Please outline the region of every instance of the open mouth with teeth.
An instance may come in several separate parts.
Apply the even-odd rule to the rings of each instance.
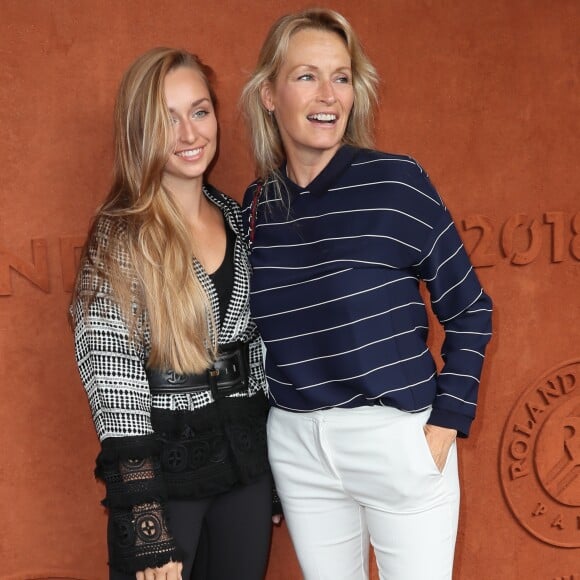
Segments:
[[[194,148],[196,149],[192,149],[180,151],[175,153],[177,156],[185,159],[197,157],[201,152],[203,148]]]
[[[312,121],[317,123],[328,124],[332,124],[336,123],[337,119],[337,115],[330,113],[319,113],[315,114],[309,115],[307,117],[309,121]]]

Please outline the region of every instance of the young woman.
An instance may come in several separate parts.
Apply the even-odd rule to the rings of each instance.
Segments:
[[[204,174],[215,156],[218,134],[214,96],[208,80],[208,69],[191,53],[159,47],[141,56],[127,71],[120,86],[115,109],[115,171],[113,185],[92,226],[83,255],[72,306],[77,361],[102,447],[95,472],[106,484],[105,504],[109,511],[108,542],[111,580],[189,580],[202,525],[207,535],[207,580],[263,579],[270,536],[271,488],[265,441],[267,404],[260,341],[248,311],[249,269],[241,233],[241,213],[237,203],[204,182]]]
[[[447,209],[421,167],[412,158],[370,150],[377,76],[347,20],[332,10],[314,9],[282,17],[271,29],[261,50],[256,69],[243,91],[242,104],[250,125],[259,177],[247,190],[244,201],[244,218],[252,253],[251,310],[267,348],[266,369],[272,407],[268,421],[268,442],[271,465],[290,532],[306,579],[353,580],[368,577],[368,544],[371,540],[383,580],[441,580],[451,578],[459,502],[455,435],[467,436],[475,413],[480,372],[491,331],[491,301],[482,290]],[[428,320],[419,289],[420,281],[426,282],[433,310],[445,329],[444,366],[439,372],[426,344]]]

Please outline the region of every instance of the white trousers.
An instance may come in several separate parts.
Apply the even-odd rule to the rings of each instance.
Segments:
[[[373,546],[381,580],[451,580],[459,509],[459,487],[456,446],[452,446],[444,469],[440,473],[431,454],[422,429],[431,411],[411,414],[387,407],[375,406],[352,409],[333,409],[308,413],[292,413],[275,408],[271,409],[268,422],[268,441],[270,461],[288,527],[305,580],[366,580],[369,576],[369,539]]]

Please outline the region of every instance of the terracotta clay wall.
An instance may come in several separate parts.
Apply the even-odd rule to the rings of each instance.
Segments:
[[[463,495],[455,577],[460,580],[580,580],[580,137],[580,3],[576,0],[336,0],[318,2],[340,10],[354,23],[383,79],[376,143],[381,149],[412,154],[426,167],[452,211],[483,282],[496,303],[495,335],[481,387],[481,405],[472,437],[460,443]],[[122,0],[0,0],[0,514],[0,579],[53,578],[106,579],[102,488],[91,475],[98,444],[74,363],[66,315],[76,258],[91,214],[106,191],[111,173],[111,118],[114,93],[123,70],[140,53],[155,45],[183,46],[200,54],[217,72],[221,111],[221,147],[212,182],[238,199],[252,175],[251,162],[235,102],[269,24],[280,14],[312,4],[298,0]],[[300,577],[284,526],[275,531],[267,580],[296,579]]]

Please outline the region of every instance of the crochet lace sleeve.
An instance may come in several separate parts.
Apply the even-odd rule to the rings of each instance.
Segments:
[[[108,542],[109,552],[109,564],[115,569],[131,574],[144,569],[162,566],[168,562],[182,560],[182,554],[176,545],[169,531],[164,508],[164,504],[167,498],[160,471],[158,442],[151,436],[106,439],[102,443],[102,450],[97,459],[96,475],[105,482],[107,493],[103,503],[109,510]]]
[[[154,435],[150,420],[151,398],[145,372],[146,355],[143,341],[132,335],[106,284],[102,284],[89,303],[78,299],[72,309],[76,357],[81,379],[87,394],[94,422],[102,447],[97,460],[96,474],[106,484],[106,497],[103,502],[109,511],[108,541],[109,551],[109,562],[112,568],[130,574],[152,567],[161,566],[172,560],[181,560],[181,555],[169,531],[164,509],[166,495],[159,463],[159,446]],[[86,285],[90,284],[81,278],[81,292]]]
[[[109,509],[108,541],[110,566],[116,569],[131,574],[149,567],[161,566],[171,560],[180,560],[181,556],[169,531],[164,511],[166,495],[159,463],[159,445],[153,433],[150,420],[151,397],[145,373],[143,347],[132,339],[118,309],[110,298],[97,295],[85,312],[79,305],[75,311],[75,346],[77,361],[82,381],[87,393],[96,429],[103,447],[97,459],[96,475],[106,484],[106,497],[102,503]]]

